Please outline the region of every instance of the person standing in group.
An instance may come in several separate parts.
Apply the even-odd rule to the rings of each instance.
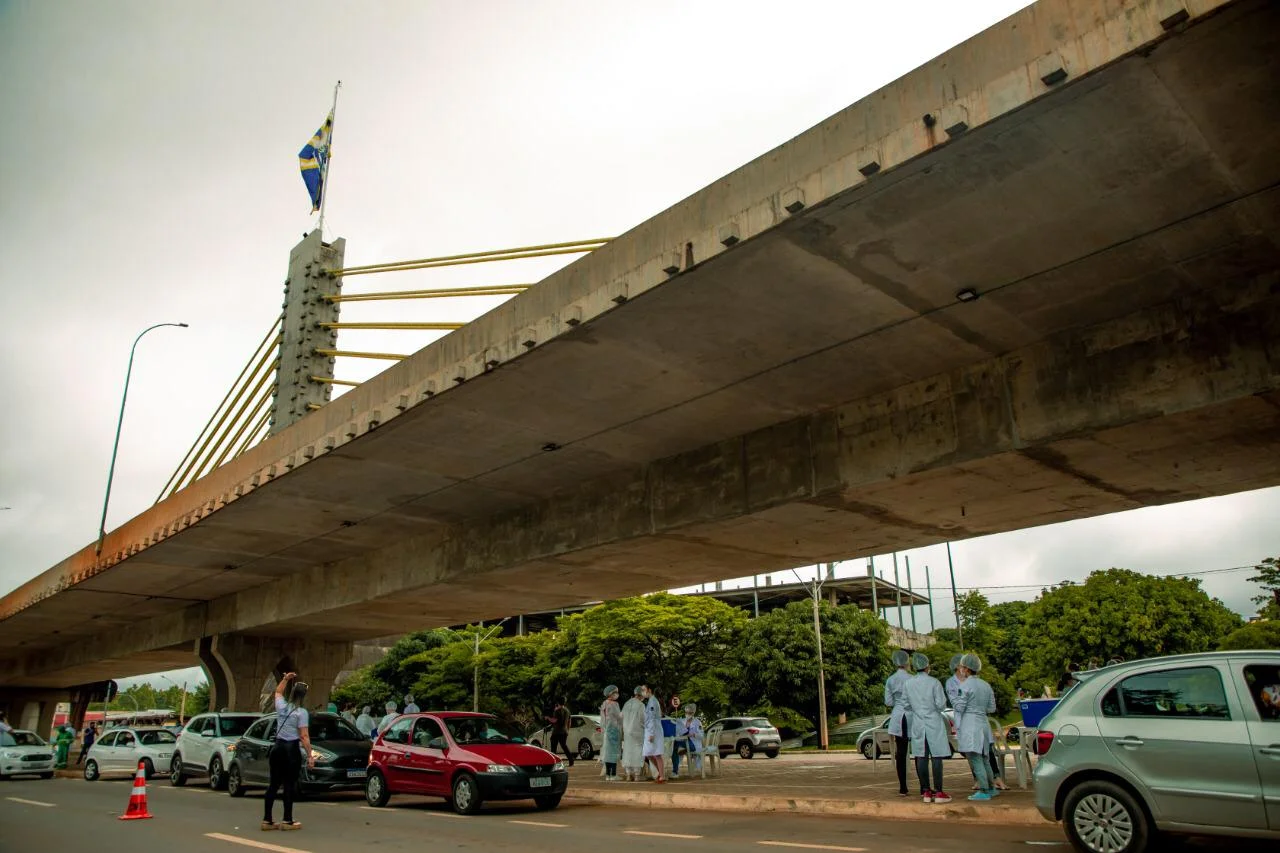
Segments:
[[[97,739],[97,733],[95,724],[89,723],[84,729],[82,741],[82,746],[77,761],[77,766],[82,764],[88,752]]]
[[[642,685],[645,702],[644,721],[644,745],[643,749],[645,762],[653,764],[656,772],[655,783],[662,783],[666,782],[664,767],[665,740],[663,730],[661,704],[647,685]]]
[[[963,656],[957,671],[960,681],[960,689],[955,704],[958,749],[966,756],[979,789],[967,799],[977,801],[985,801],[997,796],[989,763],[988,751],[992,743],[991,730],[987,715],[996,712],[995,695],[990,685],[977,675],[981,668],[981,662],[977,655],[968,653]]]
[[[924,654],[916,653],[910,657],[916,673],[906,681],[901,692],[903,707],[911,734],[910,747],[915,763],[924,803],[950,803],[952,798],[943,790],[942,759],[951,755],[947,724],[942,712],[946,707],[946,697],[942,684],[930,674],[930,661]]]
[[[604,777],[606,782],[617,781],[618,764],[622,754],[623,734],[623,716],[618,701],[620,691],[616,685],[610,685],[604,688],[604,701],[600,709],[600,723],[602,731],[601,761],[604,765]]]
[[[567,742],[570,718],[570,713],[565,704],[565,699],[556,699],[552,714],[548,719],[552,724],[550,750],[554,755],[558,746],[563,752],[571,768],[575,761],[575,755],[571,752]]]
[[[349,702],[344,704],[341,714],[342,718],[350,724],[354,726],[356,722],[356,718],[353,709],[353,704]]]
[[[907,670],[909,655],[905,650],[899,649],[893,653],[891,659],[896,671],[886,680],[884,692],[884,703],[890,710],[888,732],[894,739],[894,750],[895,764],[899,785],[899,796],[906,797],[908,793],[906,767],[909,748],[909,723],[906,718],[903,703],[902,690],[911,676]]]
[[[404,698],[406,702],[403,713],[406,714],[414,714],[420,712],[420,708],[416,703],[413,694],[406,694]]]
[[[372,738],[377,730],[377,723],[371,716],[371,706],[363,706],[361,714],[355,719],[354,726],[367,738]]]
[[[623,707],[623,739],[622,762],[625,781],[638,781],[644,760],[645,721],[644,686],[634,687],[633,695]]]
[[[385,704],[385,714],[378,723],[377,732],[380,734],[386,730],[400,715],[397,711],[397,704],[393,701],[388,700]]]
[[[56,757],[55,768],[60,769],[66,769],[69,759],[69,753],[71,746],[75,740],[75,733],[71,726],[65,725],[59,728],[55,742],[56,746]]]
[[[946,681],[944,686],[949,707],[954,709],[955,705],[955,701],[959,693],[960,680],[956,673],[964,654],[956,654],[951,657],[949,664],[950,676]]]
[[[264,801],[264,815],[261,827],[263,831],[276,829],[293,830],[300,829],[302,824],[293,818],[293,807],[304,754],[308,768],[314,767],[309,731],[309,714],[302,705],[309,688],[305,683],[296,681],[297,673],[290,672],[285,674],[275,689],[274,702],[277,723],[275,739],[268,751],[269,781]],[[283,821],[278,824],[274,822],[273,813],[277,790],[283,789]],[[289,700],[283,695],[289,689]]]

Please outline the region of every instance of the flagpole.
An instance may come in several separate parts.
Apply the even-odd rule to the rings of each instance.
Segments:
[[[321,202],[317,230],[323,240],[323,230],[325,211],[328,193],[328,173],[331,160],[334,131],[336,124],[336,109],[341,82],[339,79],[335,86],[330,117],[329,150],[324,162],[323,172],[321,176]]]

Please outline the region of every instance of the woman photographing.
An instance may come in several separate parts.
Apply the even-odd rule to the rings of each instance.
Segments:
[[[269,783],[264,802],[264,815],[261,830],[295,830],[301,828],[301,823],[293,819],[293,807],[304,754],[309,768],[314,767],[309,732],[309,714],[302,705],[309,687],[303,682],[295,682],[296,672],[285,673],[275,690],[274,703],[277,719],[275,739],[268,752],[269,768]],[[273,821],[273,809],[277,792],[283,785],[283,821],[278,824]],[[289,690],[289,700],[285,699],[285,690]]]

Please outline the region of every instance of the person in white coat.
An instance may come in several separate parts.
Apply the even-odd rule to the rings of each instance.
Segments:
[[[996,712],[994,692],[988,683],[976,674],[981,670],[981,662],[977,655],[968,653],[963,656],[957,671],[961,683],[955,706],[958,748],[966,757],[980,789],[967,799],[975,801],[990,800],[997,795],[989,763],[988,752],[992,742],[991,730],[987,715]]]
[[[407,694],[404,698],[406,702],[403,713],[406,714],[414,714],[420,712],[420,708],[416,703],[413,694]]]
[[[890,710],[888,732],[895,740],[895,762],[899,785],[899,795],[904,797],[908,795],[906,765],[909,748],[909,722],[906,720],[902,697],[902,689],[911,676],[907,669],[910,655],[904,650],[899,649],[892,654],[891,661],[897,669],[886,681],[884,693],[884,703]]]
[[[363,706],[361,714],[355,719],[355,727],[367,738],[371,738],[376,730],[377,724],[371,715],[371,706]]]
[[[952,798],[943,790],[942,759],[950,756],[951,751],[946,720],[942,713],[946,706],[946,696],[941,683],[930,674],[930,662],[927,656],[916,652],[911,658],[916,674],[907,680],[902,691],[902,701],[908,721],[911,754],[914,759],[924,803],[950,803]]]
[[[672,765],[672,779],[678,778],[681,749],[686,749],[688,756],[688,771],[691,775],[695,767],[701,771],[702,764],[703,732],[702,723],[696,715],[697,711],[696,703],[690,702],[683,706],[684,716],[677,722],[676,733],[676,745],[673,750]]]
[[[625,781],[638,781],[644,763],[645,717],[645,704],[642,698],[644,686],[636,686],[632,697],[625,704],[622,711],[623,719],[623,736],[622,763],[623,777]]]
[[[385,704],[385,714],[379,722],[377,730],[379,734],[384,733],[394,720],[398,718],[397,705],[395,701],[387,701]]]
[[[645,762],[653,764],[655,775],[655,783],[662,783],[666,781],[664,768],[665,738],[663,730],[661,704],[647,685],[642,685],[645,702],[644,723],[644,743],[643,750]]]

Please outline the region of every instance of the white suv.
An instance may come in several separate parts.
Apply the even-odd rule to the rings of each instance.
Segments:
[[[220,712],[199,715],[191,719],[178,737],[170,769],[170,783],[175,786],[183,786],[190,777],[207,776],[211,788],[218,790],[226,789],[228,768],[238,740],[261,715],[253,713]]]

